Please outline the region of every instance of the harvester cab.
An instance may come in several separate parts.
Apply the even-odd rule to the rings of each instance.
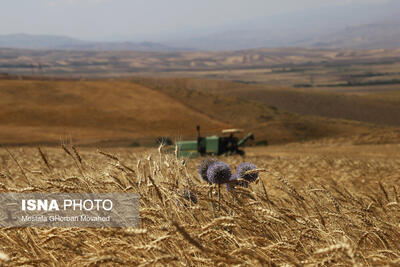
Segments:
[[[244,131],[240,129],[227,129],[222,131],[223,136],[218,136],[216,135],[212,136],[202,137],[200,133],[200,128],[201,127],[197,126],[197,131],[198,135],[197,140],[189,141],[180,141],[176,143],[178,150],[178,156],[183,157],[193,157],[211,155],[229,155],[236,154],[243,155],[246,153],[240,149],[245,144],[247,140],[251,139],[254,140],[254,136],[251,132],[245,137],[239,140],[234,134],[241,133]]]

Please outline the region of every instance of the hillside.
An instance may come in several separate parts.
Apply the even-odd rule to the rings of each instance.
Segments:
[[[147,142],[153,142],[156,137],[162,135],[168,135],[176,137],[191,135],[197,124],[201,124],[205,132],[216,131],[226,127],[227,125],[198,112],[191,110],[173,99],[163,94],[142,86],[120,81],[23,81],[16,80],[0,80],[0,143],[58,143],[72,139],[79,143],[112,142],[121,142],[128,144],[134,141]]]
[[[67,33],[61,30],[56,32],[52,30],[46,31],[49,35],[41,35],[19,33],[15,34],[0,35],[0,47],[32,49],[82,50],[91,51],[105,50],[118,51],[184,51],[188,50],[205,51],[226,51],[262,48],[295,47],[352,48],[356,49],[375,48],[399,48],[398,13],[400,5],[397,1],[374,1],[331,1],[324,4],[318,3],[314,5],[304,3],[304,7],[273,14],[274,5],[269,4],[263,15],[257,15],[211,26],[203,24],[193,27],[192,23],[197,20],[193,16],[182,25],[186,30],[182,31],[174,27],[168,30],[164,29],[159,32],[140,37],[134,34],[134,28],[122,34],[116,40],[113,36],[106,37],[102,34],[96,37],[97,42],[87,40],[91,34],[79,35],[81,39],[58,35]],[[249,7],[253,8],[259,4],[253,4]],[[77,34],[78,30],[67,34]],[[154,17],[154,22],[160,17]],[[109,27],[103,27],[106,32]],[[69,23],[75,24],[76,20]],[[184,12],[177,15],[185,15]],[[111,22],[106,26],[112,26]],[[13,31],[11,27],[7,31]],[[28,33],[33,31],[24,30]]]
[[[289,89],[209,80],[187,79],[168,79],[146,78],[106,80],[82,80],[44,78],[40,80],[27,80],[5,79],[0,80],[0,144],[57,144],[71,141],[81,144],[93,144],[128,145],[133,143],[146,144],[154,144],[156,137],[169,136],[172,140],[194,138],[196,125],[201,125],[203,134],[216,134],[223,128],[238,127],[256,135],[256,142],[274,144],[315,140],[325,138],[344,138],[357,135],[362,136],[376,132],[389,131],[389,137],[392,128],[384,125],[399,126],[398,105],[394,97],[386,98],[381,95],[377,98],[334,94],[305,92]],[[386,138],[383,142],[393,142],[393,138]]]
[[[400,92],[396,91],[390,92],[390,97],[384,97],[387,93],[366,96],[341,93],[325,92],[317,90],[305,90],[281,87],[248,84],[220,81],[197,79],[174,78],[152,79],[135,79],[135,81],[155,89],[167,92],[171,95],[183,95],[195,92],[201,95],[206,93],[214,95],[218,98],[235,97],[249,101],[255,101],[260,105],[264,105],[275,110],[291,112],[291,114],[297,114],[349,120],[380,125],[400,126]]]
[[[281,109],[300,114],[320,116],[324,117],[350,120],[383,125],[400,126],[400,107],[399,102],[395,103],[391,103],[386,101],[376,101],[376,99],[366,98],[361,96],[332,93],[311,92],[301,91],[291,89],[287,90],[268,90],[253,88],[255,89],[243,91],[239,90],[229,92],[240,97],[246,97],[247,99],[256,100],[267,105],[273,105]]]
[[[65,36],[49,35],[16,34],[10,34],[8,35],[0,35],[0,47],[5,48],[32,49],[64,50],[66,51],[70,50],[91,51],[167,51],[188,50],[181,48],[177,48],[153,42],[134,42],[130,41],[116,42],[108,42],[104,41],[100,42],[88,41],[81,40]]]
[[[209,51],[242,50],[260,48],[295,47],[318,47],[342,49],[347,48],[359,49],[372,48],[398,48],[400,38],[398,28],[399,23],[398,14],[400,7],[399,1],[395,0],[349,1],[315,1],[315,5],[310,5],[311,1],[297,5],[305,7],[295,11],[267,16],[254,17],[245,21],[237,21],[216,27],[212,31],[205,29],[202,34],[192,34],[185,38],[170,40],[167,44],[194,48]],[[375,24],[379,27],[370,27]]]
[[[0,35],[0,47],[15,48],[45,49],[54,49],[64,47],[82,45],[86,44],[86,42],[77,39],[64,36],[46,35],[41,35],[19,34],[10,34],[8,35]]]
[[[181,86],[177,83],[170,83],[170,86],[163,86],[157,78],[130,81],[126,80],[94,80],[90,81],[68,80],[0,80],[0,144],[58,144],[63,141],[84,144],[113,144],[128,145],[136,142],[142,144],[153,144],[155,139],[160,136],[168,136],[172,139],[189,138],[195,137],[195,125],[201,125],[203,134],[218,133],[221,129],[229,127],[240,127],[255,133],[257,142],[267,141],[272,144],[311,140],[326,138],[351,136],[355,134],[364,134],[382,128],[368,124],[352,121],[329,119],[318,116],[306,116],[297,114],[245,97],[236,96],[230,93],[224,95],[185,89],[185,85],[191,84],[184,80]],[[203,81],[205,85],[210,82],[216,86],[225,85],[221,82]],[[198,80],[194,79],[189,81],[197,84]]]
[[[371,120],[373,113],[380,118],[388,117],[386,121],[392,120],[392,126],[396,127],[400,125],[397,111],[400,105],[391,105],[384,102],[383,110],[378,110],[382,102],[375,99],[354,98],[344,95],[320,93],[304,93],[285,88],[251,85],[221,81],[198,79],[170,78],[136,78],[131,79],[134,83],[138,83],[164,93],[192,108],[203,112],[217,119],[246,129],[255,132],[258,140],[268,140],[271,144],[311,140],[323,138],[337,138],[364,135],[384,131],[392,132],[394,127],[386,126],[379,121]],[[311,96],[314,106],[308,111],[306,106],[311,104],[302,98],[303,94]],[[297,107],[303,107],[296,112],[291,111],[289,106],[295,102],[298,95]],[[331,112],[337,111],[338,117],[335,113],[329,118],[328,114],[321,114],[326,109]],[[388,142],[399,141],[397,137],[384,139]],[[290,96],[287,102],[278,102],[288,95]],[[341,98],[346,99],[350,97],[351,102],[341,101]],[[347,109],[343,111],[339,105],[345,105]],[[342,112],[348,118],[343,118],[339,116]],[[327,106],[321,99],[332,105]],[[368,112],[363,118],[363,111]],[[367,110],[372,106],[374,110]],[[336,110],[335,103],[339,106]],[[386,109],[389,105],[392,109]]]
[[[400,21],[392,21],[393,22],[367,24],[356,26],[348,27],[340,31],[326,35],[322,35],[315,38],[308,43],[313,47],[324,48],[360,49],[377,49],[400,48]]]

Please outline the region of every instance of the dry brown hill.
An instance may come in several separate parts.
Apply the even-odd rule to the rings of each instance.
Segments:
[[[191,109],[169,97],[161,93],[139,85],[121,81],[66,81],[0,80],[0,143],[58,143],[62,140],[67,141],[71,138],[79,142],[90,143],[101,141],[120,141],[131,142],[135,140],[151,140],[160,135],[168,135],[176,137],[190,135],[198,122],[202,125],[204,130],[208,132],[219,130],[228,126],[228,125]]]
[[[294,91],[290,89],[253,85],[246,85],[237,83],[199,79],[171,78],[135,78],[132,82],[141,84],[164,93],[185,104],[218,120],[255,132],[258,140],[267,140],[271,143],[282,143],[318,139],[327,137],[334,138],[366,134],[389,127],[368,123],[374,121],[358,122],[356,117],[349,116],[346,121],[339,117],[335,119],[322,117],[318,110],[323,110],[324,103],[314,108],[310,107],[311,113],[304,115],[286,111],[291,107],[282,105],[273,99],[269,102],[265,101],[269,95],[285,96],[292,93],[295,101],[296,94],[300,95],[299,102],[301,104],[301,91]],[[327,100],[334,104],[342,105],[342,102],[335,97],[324,93],[310,93],[312,97],[326,96]],[[383,110],[381,116],[389,116],[395,120],[396,115]],[[369,106],[363,106],[361,102],[353,107],[365,109]],[[309,103],[302,103],[305,112]],[[379,104],[376,99],[369,102]],[[258,97],[259,90],[264,90]],[[350,103],[347,107],[352,112]],[[334,111],[336,107],[329,107]]]
[[[355,121],[338,119],[328,119],[316,114],[302,115],[287,111],[275,102],[271,104],[265,101],[263,95],[256,97],[261,87],[225,82],[190,79],[172,79],[140,78],[142,79],[94,80],[89,81],[71,80],[32,80],[0,79],[0,144],[27,144],[48,143],[55,144],[72,139],[74,143],[87,144],[103,143],[126,145],[136,142],[143,144],[151,144],[158,136],[169,136],[172,140],[181,138],[185,139],[195,137],[195,125],[201,125],[203,134],[217,133],[222,129],[228,127],[239,127],[255,133],[257,142],[268,140],[272,144],[314,140],[324,138],[333,138],[367,134],[385,127]],[[262,87],[278,94],[285,95],[286,90],[280,91],[271,87]],[[377,99],[370,99],[372,104]],[[336,98],[328,99],[334,102]]]
[[[272,105],[284,110],[299,114],[320,116],[330,118],[336,118],[383,125],[400,126],[400,107],[399,103],[390,103],[355,95],[350,95],[334,93],[308,92],[292,90],[273,90],[256,89],[252,90],[229,92],[241,97],[259,101],[268,105]]]
[[[175,96],[179,91],[179,95],[190,95],[197,91],[199,95],[207,93],[214,95],[218,98],[235,97],[249,101],[253,101],[266,106],[273,110],[286,111],[297,114],[329,118],[350,120],[380,125],[400,126],[400,92],[392,92],[376,94],[362,95],[329,92],[320,90],[286,88],[273,86],[253,85],[223,81],[218,81],[198,79],[172,78],[147,79],[141,78],[134,81],[165,92]]]

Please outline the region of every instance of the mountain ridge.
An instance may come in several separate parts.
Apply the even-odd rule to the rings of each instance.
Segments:
[[[104,42],[86,41],[66,36],[52,35],[36,35],[21,33],[16,34],[0,35],[0,47],[5,48],[34,49],[69,50],[116,51],[141,51],[145,52],[160,51],[188,51],[191,49],[183,48],[178,48],[154,42],[134,42],[130,41],[114,42]]]
[[[236,22],[204,29],[199,31],[188,31],[179,35],[172,34],[168,37],[154,36],[145,41],[130,41],[136,37],[130,36],[121,41],[110,41],[106,39],[97,41],[83,40],[66,36],[50,35],[35,35],[22,33],[5,35],[0,35],[0,47],[31,49],[66,50],[79,51],[132,51],[155,52],[200,51],[232,51],[262,48],[295,47],[308,47],[342,49],[363,49],[396,48],[400,47],[400,18],[396,15],[400,9],[400,1],[391,1],[378,4],[358,3],[343,5],[331,5],[323,7],[306,9],[302,11],[277,15],[254,18],[247,21]]]

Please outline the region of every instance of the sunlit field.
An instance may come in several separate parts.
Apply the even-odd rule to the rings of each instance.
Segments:
[[[257,181],[250,184],[249,188],[238,187],[228,192],[223,184],[219,199],[217,187],[204,182],[197,173],[197,166],[201,159],[181,159],[165,152],[166,148],[154,149],[108,149],[100,150],[68,146],[53,148],[1,148],[0,153],[0,186],[2,192],[127,192],[140,194],[140,225],[136,228],[4,228],[0,230],[1,264],[5,266],[35,265],[48,266],[128,266],[167,265],[184,266],[214,265],[265,266],[302,266],[395,265],[400,264],[400,213],[399,198],[400,160],[399,145],[353,146],[343,146],[302,144],[295,145],[247,149],[247,157],[222,157],[218,159],[228,163],[233,171],[240,162],[248,161],[265,170]],[[186,189],[192,193],[191,198],[184,194]]]

